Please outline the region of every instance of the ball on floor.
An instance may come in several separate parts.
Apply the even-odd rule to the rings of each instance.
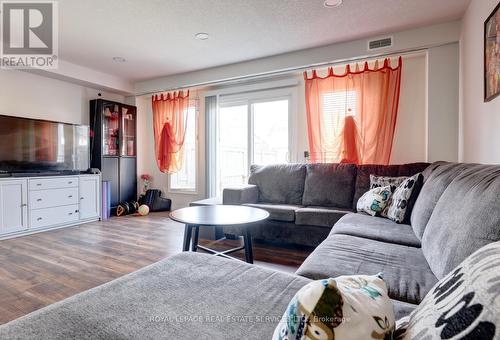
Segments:
[[[142,216],[148,215],[149,213],[149,207],[146,205],[140,205],[138,209],[138,213]]]

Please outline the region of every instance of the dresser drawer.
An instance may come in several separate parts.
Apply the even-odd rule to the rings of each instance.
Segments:
[[[30,191],[29,196],[30,209],[37,209],[70,205],[78,204],[78,187],[73,187],[74,188],[54,189],[40,190]]]
[[[51,208],[32,210],[30,212],[30,228],[38,228],[68,223],[77,222],[79,219],[78,205],[70,205],[72,206],[67,206]]]
[[[54,178],[38,178],[29,180],[29,190],[37,190],[52,189],[61,188],[78,187],[79,183],[78,177],[58,177]]]

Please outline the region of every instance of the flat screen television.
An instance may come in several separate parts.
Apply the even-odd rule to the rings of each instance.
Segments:
[[[89,126],[77,125],[57,122],[0,115],[0,171],[13,173],[32,172],[71,172],[86,171],[89,167]]]

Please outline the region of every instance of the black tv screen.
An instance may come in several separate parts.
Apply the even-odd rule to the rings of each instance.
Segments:
[[[0,170],[8,172],[65,171],[86,171],[89,167],[89,126],[78,125],[0,115]]]

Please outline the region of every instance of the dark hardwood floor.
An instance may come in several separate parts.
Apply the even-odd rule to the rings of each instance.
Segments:
[[[182,243],[184,227],[168,218],[168,213],[153,213],[145,217],[128,216],[61,229],[0,241],[0,325],[38,309],[136,270],[155,262],[180,252]],[[294,272],[309,254],[308,250],[258,243],[254,243],[254,264],[288,272]],[[239,241],[223,241],[216,247],[233,246]],[[200,244],[213,246],[212,241],[200,240]],[[237,255],[243,260],[242,253]]]

